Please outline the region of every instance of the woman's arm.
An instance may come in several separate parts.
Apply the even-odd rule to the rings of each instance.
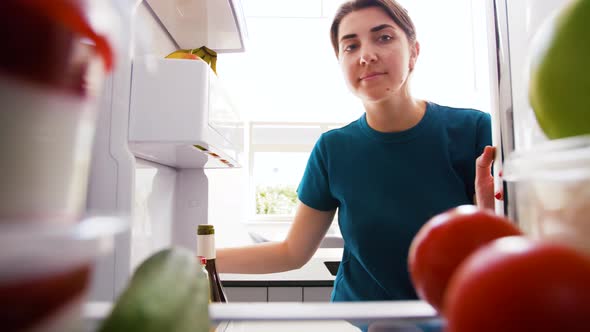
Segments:
[[[305,264],[314,254],[328,230],[336,211],[319,211],[299,202],[294,220],[286,239],[281,242],[266,243],[243,247],[218,249],[216,257],[218,270],[223,273],[250,273],[255,274],[281,272],[299,268]]]

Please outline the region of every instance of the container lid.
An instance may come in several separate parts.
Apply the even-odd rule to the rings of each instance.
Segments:
[[[115,235],[127,229],[128,222],[122,218],[110,217],[89,217],[75,224],[62,224],[23,222],[0,223],[0,273],[0,281],[10,279],[19,278],[62,270],[70,266],[86,262],[93,262],[100,256],[110,252],[113,248]]]
[[[503,173],[503,179],[510,182],[536,180],[540,179],[547,180],[569,180],[573,181],[586,178],[590,178],[590,135],[579,136],[548,141],[537,145],[530,149],[514,152],[509,155],[504,164]]]
[[[197,234],[198,235],[210,235],[215,233],[213,225],[204,224],[202,225],[198,225]]]

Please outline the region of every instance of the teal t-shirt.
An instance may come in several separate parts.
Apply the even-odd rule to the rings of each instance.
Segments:
[[[378,132],[368,126],[365,115],[345,127],[325,132],[317,142],[311,154],[302,180],[298,188],[299,199],[308,206],[323,211],[338,209],[338,222],[344,241],[343,257],[334,284],[332,301],[393,300],[417,299],[417,295],[410,281],[407,266],[407,256],[411,241],[422,225],[431,217],[450,208],[465,204],[472,204],[474,195],[475,161],[486,145],[491,145],[491,120],[489,114],[471,109],[452,108],[428,102],[424,116],[417,125],[403,132],[391,133]]]

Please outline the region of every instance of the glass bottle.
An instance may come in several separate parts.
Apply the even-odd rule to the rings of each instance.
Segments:
[[[217,272],[215,260],[216,256],[215,252],[214,231],[214,225],[199,225],[197,232],[197,256],[203,256],[206,260],[206,265],[205,265],[208,275],[210,287],[210,298],[211,302],[227,302],[227,299]]]
[[[203,256],[198,256],[198,261],[200,265],[200,269],[199,273],[201,278],[207,279],[207,283],[209,283],[209,279],[208,272],[206,268],[206,263],[207,261],[205,257]],[[210,304],[211,302],[210,289],[209,291],[209,296],[208,294],[209,302]]]

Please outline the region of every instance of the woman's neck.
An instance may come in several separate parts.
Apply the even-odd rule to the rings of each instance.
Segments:
[[[366,117],[368,125],[373,129],[380,132],[399,132],[407,130],[417,125],[425,114],[426,102],[422,100],[418,100],[411,97],[394,98],[374,103],[365,103]]]

